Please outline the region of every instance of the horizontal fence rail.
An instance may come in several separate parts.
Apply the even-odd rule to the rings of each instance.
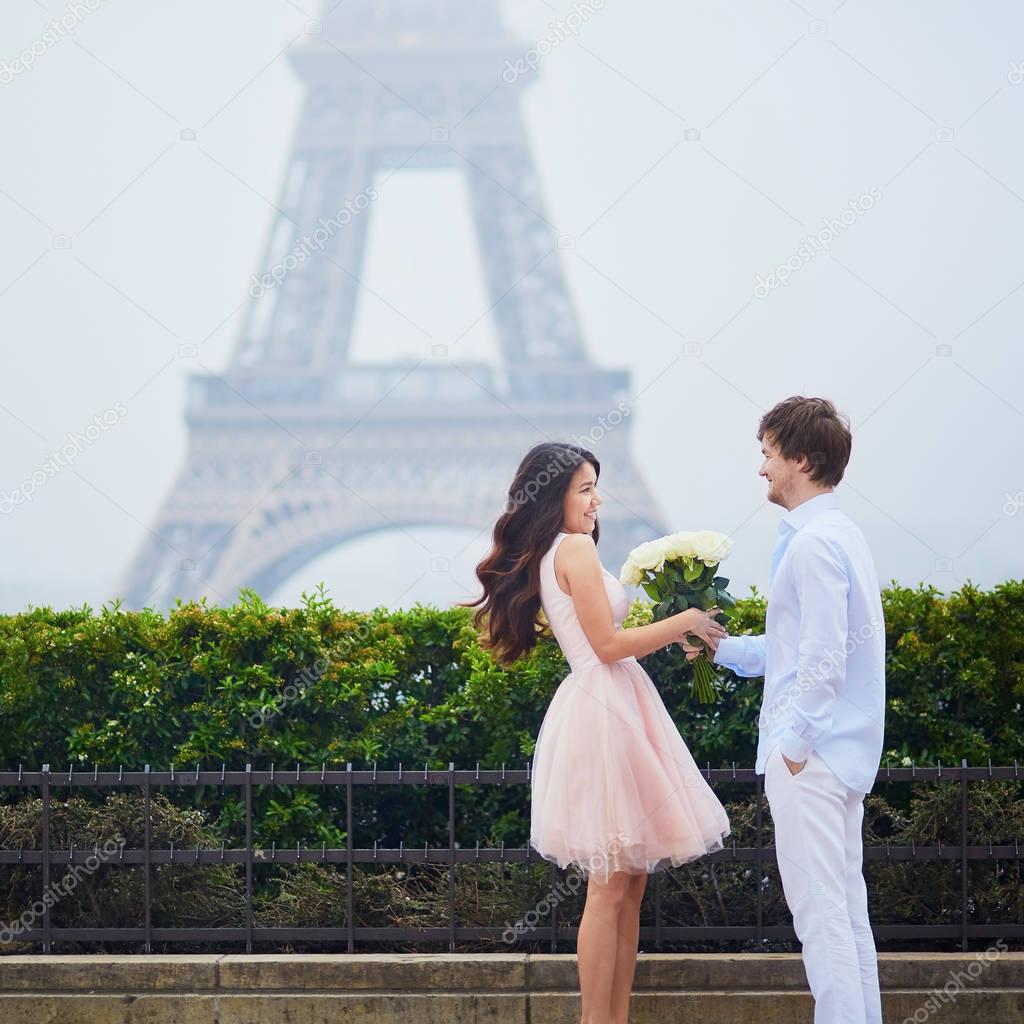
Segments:
[[[458,943],[500,938],[507,927],[458,927],[455,909],[455,866],[470,863],[546,863],[532,848],[461,846],[456,839],[456,786],[528,786],[531,769],[456,769],[452,763],[445,769],[353,769],[350,763],[343,769],[267,769],[175,770],[79,770],[52,771],[48,764],[36,771],[0,771],[0,787],[39,788],[42,794],[41,849],[0,849],[0,865],[41,866],[44,895],[50,887],[51,867],[90,863],[100,848],[51,849],[50,840],[53,789],[142,787],[145,803],[144,848],[118,850],[107,863],[144,866],[144,926],[121,928],[51,927],[50,903],[44,902],[41,926],[23,929],[18,940],[41,943],[43,953],[52,953],[53,941],[141,941],[149,953],[154,942],[244,942],[248,953],[257,941],[343,942],[351,953],[359,942],[446,943],[453,952]],[[959,767],[884,767],[876,775],[876,782],[946,783],[960,785],[960,842],[953,845],[865,846],[864,861],[958,860],[961,870],[961,918],[958,925],[874,925],[873,932],[878,939],[959,939],[965,952],[971,939],[1024,938],[1024,923],[975,925],[969,922],[968,861],[1021,860],[1020,839],[1004,844],[968,845],[969,781],[1021,780],[1019,765],[969,767],[964,759]],[[448,924],[442,927],[360,927],[355,924],[352,866],[359,864],[427,864],[448,866]],[[194,865],[221,863],[245,865],[245,927],[162,928],[151,925],[153,865],[171,864]],[[347,919],[345,927],[253,927],[253,866],[298,863],[345,864]],[[448,790],[446,845],[388,848],[355,848],[352,821],[355,788],[369,786],[442,786]],[[206,786],[240,787],[245,805],[245,848],[154,848],[152,841],[151,797],[154,787]],[[346,809],[346,847],[260,848],[253,844],[253,787],[275,785],[344,788]],[[734,764],[730,768],[701,770],[708,783],[753,783],[756,790],[755,847],[727,847],[707,855],[707,860],[755,863],[756,924],[744,926],[668,926],[661,923],[662,874],[655,881],[655,925],[641,928],[640,941],[653,941],[657,950],[667,941],[742,940],[795,940],[792,926],[765,926],[762,920],[761,864],[775,849],[763,843],[763,776]],[[558,923],[557,901],[553,901],[547,926],[530,927],[528,942],[547,942],[554,953],[560,940],[575,940],[577,929]],[[560,869],[551,864],[551,877],[556,880]]]

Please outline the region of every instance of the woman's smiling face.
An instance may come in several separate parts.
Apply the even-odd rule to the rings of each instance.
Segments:
[[[597,510],[602,501],[597,491],[597,475],[593,465],[586,461],[575,470],[563,501],[563,528],[565,532],[592,534],[596,522]]]

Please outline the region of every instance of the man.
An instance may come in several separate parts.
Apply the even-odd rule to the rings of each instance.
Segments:
[[[779,870],[815,1005],[814,1024],[882,1024],[876,953],[868,917],[862,842],[863,799],[873,786],[883,745],[885,637],[879,586],[872,558],[860,529],[840,510],[834,489],[843,477],[852,446],[848,424],[827,399],[792,397],[764,415],[757,430],[764,458],[759,474],[768,481],[768,500],[786,509],[773,555],[765,635],[721,639],[713,660],[744,677],[765,676],[755,771],[765,774],[765,790],[775,826]],[[700,650],[684,644],[691,661]]]

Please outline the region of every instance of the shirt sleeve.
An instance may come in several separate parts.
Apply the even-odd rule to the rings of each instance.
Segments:
[[[841,551],[826,536],[806,534],[794,538],[790,559],[790,569],[800,608],[800,618],[797,673],[794,689],[790,726],[780,741],[781,752],[791,761],[804,762],[820,737],[830,731],[835,701],[845,679],[847,651],[849,577]]]
[[[763,676],[765,671],[765,636],[739,636],[727,637],[720,640],[713,659],[714,663],[730,669],[737,675],[743,677],[754,677]]]

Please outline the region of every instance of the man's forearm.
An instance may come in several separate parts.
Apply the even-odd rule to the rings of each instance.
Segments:
[[[727,668],[742,677],[754,677],[763,676],[765,671],[765,636],[737,636],[724,638],[719,643],[713,659],[714,663]]]

